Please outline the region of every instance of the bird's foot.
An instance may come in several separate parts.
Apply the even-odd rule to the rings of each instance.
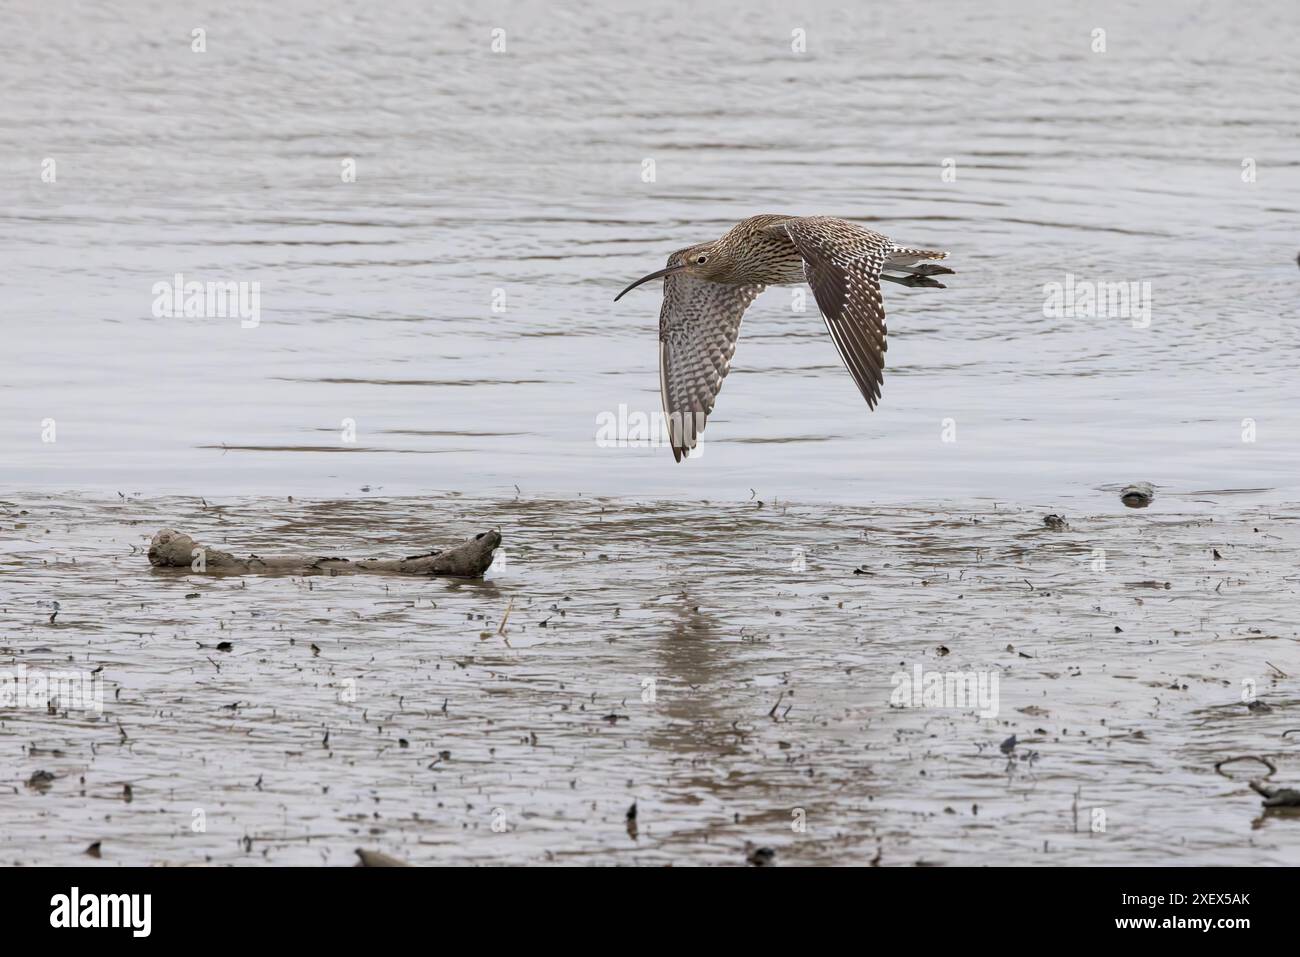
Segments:
[[[921,275],[911,274],[904,276],[898,276],[882,274],[881,279],[898,283],[910,287],[941,288],[946,288],[945,285],[927,276]]]

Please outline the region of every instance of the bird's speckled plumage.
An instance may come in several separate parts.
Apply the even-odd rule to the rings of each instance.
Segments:
[[[940,286],[928,276],[952,271],[942,267],[916,264],[946,257],[946,252],[901,246],[885,236],[842,219],[764,214],[743,220],[717,240],[676,251],[669,257],[660,320],[661,389],[675,459],[679,460],[695,447],[729,369],[745,309],[769,285],[809,283],[839,353],[870,408],[880,399],[887,331],[880,282],[883,278],[909,285]],[[882,274],[887,270],[905,273],[905,278]]]

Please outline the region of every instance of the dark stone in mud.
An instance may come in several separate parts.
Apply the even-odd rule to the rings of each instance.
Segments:
[[[757,847],[751,844],[747,844],[746,849],[746,860],[750,865],[758,867],[770,866],[774,863],[776,855],[776,851],[769,847]]]
[[[1149,506],[1155,497],[1154,485],[1147,482],[1138,482],[1127,486],[1120,491],[1121,500],[1128,508],[1145,508]]]
[[[392,560],[380,559],[351,560],[339,557],[303,556],[261,557],[254,555],[241,559],[228,552],[203,546],[187,534],[170,529],[163,529],[155,534],[148,551],[149,561],[154,567],[180,569],[200,573],[229,574],[287,574],[300,575],[374,573],[476,578],[481,577],[492,563],[494,553],[501,543],[501,535],[495,530],[483,532],[455,547]]]

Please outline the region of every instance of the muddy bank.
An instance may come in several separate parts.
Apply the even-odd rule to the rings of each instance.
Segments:
[[[1246,507],[1228,498],[1187,511],[1166,495],[1144,510],[1092,515],[1047,504],[909,509],[600,500],[471,502],[457,497],[329,502],[9,496],[0,501],[0,673],[82,672],[102,682],[102,713],[51,704],[0,709],[0,813],[5,863],[354,865],[358,847],[416,863],[742,864],[767,849],[772,863],[989,864],[1300,864],[1300,821],[1250,788],[1259,768],[1214,765],[1233,755],[1264,755],[1275,767],[1268,789],[1300,788],[1297,655],[1300,510]],[[149,573],[145,551],[161,525],[175,525],[215,548],[266,555],[293,541],[326,555],[404,554],[411,542],[450,542],[496,526],[507,538],[483,580],[327,575],[229,577]],[[970,699],[944,697],[969,676]]]

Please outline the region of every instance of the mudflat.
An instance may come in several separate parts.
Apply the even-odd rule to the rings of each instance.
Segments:
[[[89,675],[101,702],[10,700],[0,711],[0,817],[6,864],[82,864],[95,841],[102,864],[353,864],[358,846],[414,863],[738,864],[765,848],[777,863],[980,864],[1292,864],[1300,862],[1300,824],[1288,808],[1266,808],[1248,783],[1268,773],[1258,761],[1215,764],[1243,754],[1268,758],[1270,789],[1300,782],[1296,597],[1300,507],[1219,501],[1211,507],[1162,498],[1151,509],[1069,514],[1046,525],[1047,507],[972,501],[958,506],[856,507],[822,504],[437,496],[341,500],[151,498],[8,493],[0,503],[0,676]],[[289,552],[392,558],[499,528],[504,541],[485,577],[189,575],[151,569],[145,552],[156,529],[171,526],[234,554]]]

